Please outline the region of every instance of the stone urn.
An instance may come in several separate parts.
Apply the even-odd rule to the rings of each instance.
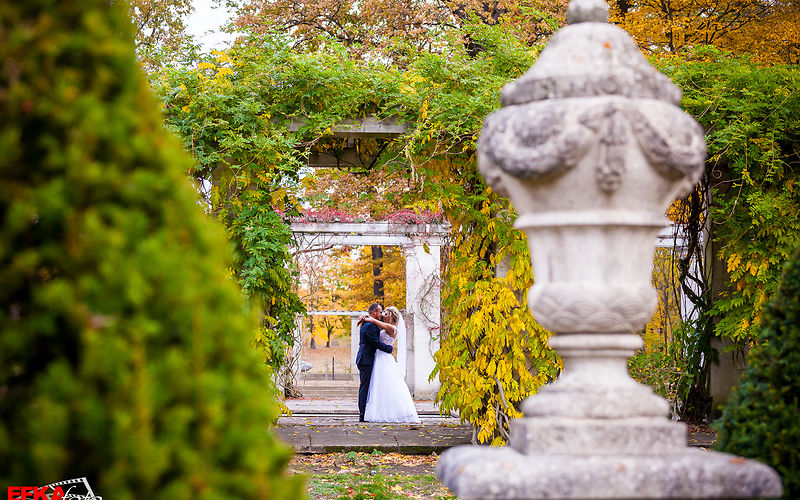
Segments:
[[[568,9],[568,26],[555,34],[528,73],[502,90],[503,107],[486,118],[478,146],[478,167],[490,187],[509,197],[519,215],[516,226],[527,234],[536,281],[527,298],[536,321],[555,333],[549,343],[565,360],[561,378],[522,403],[524,417],[512,422],[509,448],[459,447],[446,451],[436,468],[440,479],[461,498],[635,499],[640,498],[748,498],[781,496],[778,474],[764,464],[720,453],[688,448],[686,425],[668,419],[668,403],[628,375],[627,359],[643,344],[638,332],[652,315],[657,299],[651,281],[656,235],[669,223],[664,214],[673,200],[689,191],[702,173],[706,150],[701,126],[678,107],[682,92],[667,78],[650,66],[626,32],[607,23],[608,11],[602,0],[573,0]]]

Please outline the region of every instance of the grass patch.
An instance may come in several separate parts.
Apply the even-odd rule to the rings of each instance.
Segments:
[[[438,481],[433,472],[438,456],[434,454],[428,455],[410,455],[395,453],[384,453],[376,450],[371,453],[359,452],[352,452],[307,455],[295,455],[290,462],[291,473],[302,474],[308,479],[306,483],[308,496],[311,500],[376,500],[386,499],[455,500],[454,496]]]
[[[455,498],[444,486],[440,484],[433,474],[407,475],[359,474],[314,474],[309,476],[308,487],[309,497],[313,500],[385,500],[408,499],[454,500]]]

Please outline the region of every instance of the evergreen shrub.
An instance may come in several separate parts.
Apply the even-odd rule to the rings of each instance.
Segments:
[[[23,2],[0,2],[0,485],[41,485],[85,475],[96,493],[115,500],[148,499],[299,498],[302,494],[302,482],[282,476],[290,454],[268,431],[277,414],[262,359],[251,344],[259,319],[244,303],[240,292],[226,270],[232,253],[222,231],[204,215],[197,194],[185,177],[192,160],[163,128],[157,104],[138,68],[130,35],[130,23],[121,3],[107,0],[27,0]]]
[[[784,484],[784,499],[800,499],[800,388],[800,249],[797,249],[785,267],[780,286],[773,300],[765,309],[762,324],[761,343],[749,353],[747,371],[743,374],[740,387],[735,389],[720,419],[715,425],[717,438],[715,446],[718,450],[759,460],[775,468],[781,476]]]

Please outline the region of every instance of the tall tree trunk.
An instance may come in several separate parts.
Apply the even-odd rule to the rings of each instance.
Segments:
[[[383,252],[381,246],[371,246],[372,259],[373,263],[373,297],[378,302],[382,302],[385,296],[384,291],[384,284],[381,278]]]
[[[329,321],[326,317],[325,324],[327,334],[326,347],[330,347],[332,333],[333,329],[332,325],[330,325]]]

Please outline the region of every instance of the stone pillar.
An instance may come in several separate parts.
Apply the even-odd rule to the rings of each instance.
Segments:
[[[709,418],[716,419],[721,417],[719,407],[727,404],[733,388],[739,385],[739,381],[746,368],[746,360],[747,352],[743,349],[734,347],[733,343],[728,340],[717,337],[711,337],[711,348],[717,350],[719,357],[717,362],[712,362],[710,368],[710,393],[712,406],[709,411]]]
[[[439,348],[439,334],[441,326],[440,303],[440,247],[436,245],[428,245],[422,240],[416,239],[413,244],[405,246],[406,258],[406,307],[411,324],[408,325],[408,330],[413,332],[414,368],[411,372],[413,379],[413,395],[415,399],[433,399],[440,388],[438,377],[432,381],[427,380],[435,366],[433,355]]]
[[[702,172],[705,155],[703,132],[693,119],[679,109],[681,90],[649,65],[625,31],[607,23],[607,6],[600,0],[572,0],[567,11],[568,26],[554,35],[529,72],[502,89],[503,108],[486,118],[478,146],[478,168],[495,191],[510,198],[519,215],[515,225],[527,234],[536,280],[528,295],[529,307],[539,323],[555,333],[549,343],[565,360],[562,376],[522,403],[524,417],[511,422],[511,447],[456,447],[445,451],[437,465],[437,476],[461,499],[507,498],[554,499],[725,499],[781,496],[781,483],[776,473],[766,465],[725,454],[688,448],[686,425],[667,419],[668,403],[628,375],[626,361],[643,343],[635,332],[645,326],[658,300],[651,283],[655,237],[668,222],[664,214],[672,200],[688,191]]]
[[[354,380],[358,370],[356,364],[356,358],[359,346],[360,338],[359,329],[357,323],[361,313],[350,314],[351,324],[351,358],[350,360],[351,374],[354,374]]]
[[[406,311],[404,315],[404,319],[406,326],[406,332],[407,352],[405,372],[405,381],[412,395],[415,394],[415,370],[414,335],[414,330],[413,313]]]

